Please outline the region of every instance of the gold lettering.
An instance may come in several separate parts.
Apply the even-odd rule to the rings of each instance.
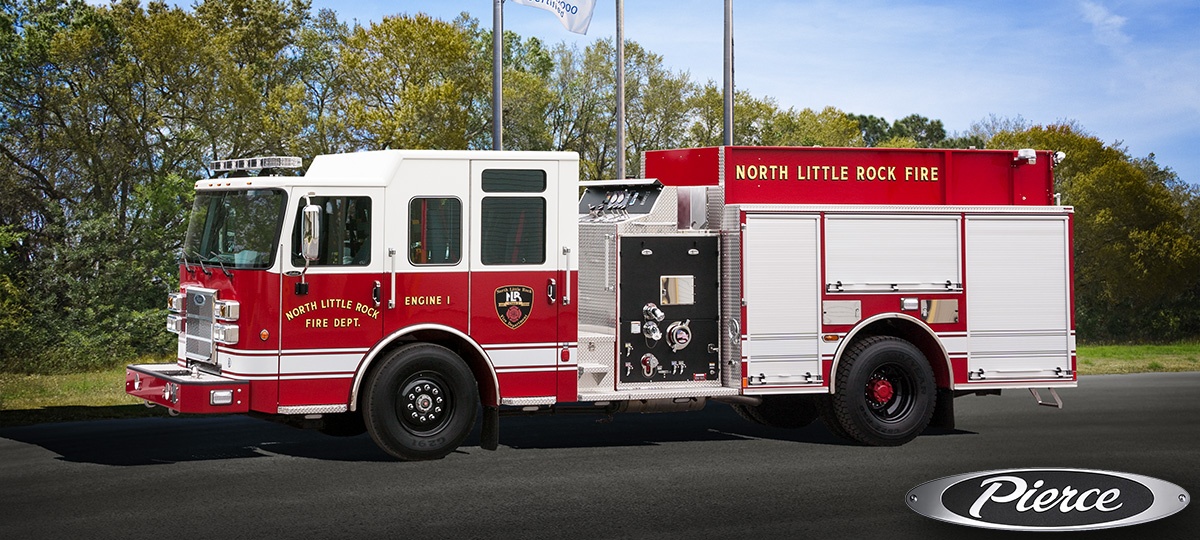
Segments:
[[[905,167],[905,181],[926,182],[937,182],[938,180],[939,172],[937,167]]]

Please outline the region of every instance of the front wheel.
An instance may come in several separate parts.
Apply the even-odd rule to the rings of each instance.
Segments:
[[[413,344],[391,351],[368,382],[363,409],[366,427],[372,438],[383,450],[402,460],[422,460],[442,458],[457,448],[467,436],[474,424],[478,402],[478,390],[472,373],[459,357],[446,348],[431,344]]]
[[[888,336],[878,336],[865,339],[853,346],[847,354],[837,372],[837,393],[830,396],[830,405],[841,432],[860,443],[873,446],[895,446],[909,442],[928,426],[935,408],[936,386],[932,370],[921,351],[905,340]]]

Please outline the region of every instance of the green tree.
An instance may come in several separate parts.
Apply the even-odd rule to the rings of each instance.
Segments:
[[[934,147],[946,138],[946,134],[943,124],[940,120],[931,120],[916,113],[894,121],[888,133],[888,139],[897,139],[906,138],[915,141],[918,147],[925,148]]]
[[[854,115],[852,114],[848,116],[858,124],[858,128],[861,134],[864,146],[871,147],[879,146],[879,144],[889,138],[891,126],[884,118],[871,115]]]
[[[827,107],[818,113],[808,108],[798,111],[793,108],[777,113],[771,122],[770,128],[762,143],[768,145],[847,147],[862,146],[863,140],[860,125],[853,117],[834,107]]]
[[[296,44],[297,54],[295,61],[300,81],[304,85],[303,108],[307,116],[293,150],[297,155],[310,158],[317,155],[349,151],[354,148],[347,125],[346,70],[339,57],[349,36],[349,27],[338,20],[333,10],[322,9],[312,21],[300,29]]]
[[[724,109],[723,92],[714,81],[710,80],[695,93],[689,105],[692,110],[687,136],[684,138],[682,146],[699,147],[722,145],[724,140]],[[736,91],[734,97],[734,128],[733,145],[765,145],[771,137],[772,124],[779,112],[778,106],[772,98],[756,98],[747,91]]]
[[[686,124],[691,111],[688,104],[697,89],[686,72],[681,73],[673,72],[666,67],[661,56],[650,52],[635,42],[629,41],[625,48],[625,91],[626,111],[625,115],[627,176],[638,176],[641,168],[642,153],[648,150],[679,147],[686,136]]]
[[[341,55],[347,89],[346,107],[347,125],[358,149],[404,148],[427,149],[467,149],[486,132],[488,114],[481,106],[488,102],[483,96],[490,90],[487,79],[480,76],[488,68],[477,64],[478,56],[472,52],[470,28],[462,21],[449,23],[418,14],[411,16],[388,17],[367,27],[355,26],[347,40]]]

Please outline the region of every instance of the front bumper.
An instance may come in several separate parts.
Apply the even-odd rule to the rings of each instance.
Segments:
[[[193,371],[173,364],[144,364],[127,366],[125,385],[126,393],[154,404],[182,413],[212,414],[217,413],[245,413],[249,411],[249,383],[203,372]]]

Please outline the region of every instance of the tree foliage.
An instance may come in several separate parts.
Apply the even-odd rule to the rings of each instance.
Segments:
[[[260,155],[302,155],[390,148],[486,149],[491,147],[491,33],[466,14],[447,22],[417,13],[365,24],[341,22],[333,11],[312,12],[307,0],[200,0],[189,9],[159,1],[118,0],[103,7],[77,0],[0,0],[0,312],[0,371],[83,370],[170,351],[175,343],[163,329],[163,294],[176,286],[177,258],[194,179],[206,175],[211,159]],[[1069,157],[1056,171],[1065,202],[1074,205],[1079,330],[1085,340],[1167,339],[1200,336],[1200,244],[1196,191],[1151,157],[1133,158],[1119,144],[1105,145],[1075,125],[1034,126],[1022,119],[990,116],[963,133],[947,134],[941,121],[914,114],[893,121],[826,108],[782,109],[774,99],[739,91],[734,97],[734,144],[962,148],[1033,147],[1065,151]],[[659,148],[721,145],[724,137],[722,91],[714,81],[697,82],[636,42],[626,42],[626,147],[616,147],[615,46],[608,38],[581,47],[504,33],[504,147],[513,150],[566,150],[579,152],[583,179],[614,178],[618,153],[625,153],[628,175],[639,175],[642,152]]]

